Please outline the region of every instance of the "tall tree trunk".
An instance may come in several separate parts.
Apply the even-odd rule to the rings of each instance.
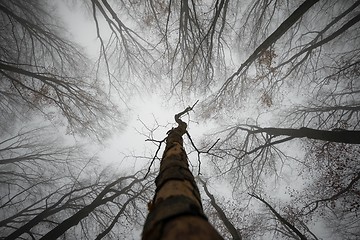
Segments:
[[[211,226],[203,212],[199,191],[193,176],[189,169],[187,156],[183,146],[183,141],[182,137],[186,132],[187,124],[179,118],[193,108],[189,107],[182,112],[175,115],[175,120],[179,126],[170,130],[166,139],[166,145],[160,166],[160,171],[155,181],[156,187],[156,192],[152,202],[149,205],[149,212],[144,227],[142,237],[143,240],[174,239],[200,240],[204,239],[208,240],[212,239],[214,240],[223,239],[215,229]]]

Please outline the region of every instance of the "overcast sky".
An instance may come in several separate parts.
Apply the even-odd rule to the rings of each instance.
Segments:
[[[111,165],[123,170],[127,167],[134,172],[149,165],[149,159],[137,158],[137,156],[146,156],[151,158],[155,152],[156,146],[145,139],[152,137],[156,140],[161,140],[166,136],[166,132],[175,126],[174,115],[195,102],[196,98],[187,103],[177,103],[175,98],[166,98],[160,94],[160,91],[152,90],[139,95],[133,94],[126,100],[128,108],[123,107],[125,124],[121,131],[113,133],[111,137],[100,144],[92,140],[75,137],[77,141],[86,143],[89,151],[99,155],[104,166]],[[199,144],[203,137],[208,133],[208,129],[215,129],[219,124],[223,127],[244,121],[249,124],[257,124],[263,127],[271,126],[276,123],[282,110],[303,102],[308,98],[307,89],[296,89],[288,87],[275,95],[273,100],[278,102],[270,108],[262,107],[258,98],[248,98],[240,104],[248,106],[245,111],[237,112],[232,112],[225,122],[216,122],[216,119],[210,119],[206,122],[200,122],[196,119],[195,114],[190,113],[190,119],[186,115],[183,119],[189,123],[189,131],[195,143]],[[96,36],[95,24],[91,16],[86,13],[78,1],[63,1],[51,0],[59,13],[66,29],[70,34],[69,38],[79,44],[91,58],[97,59],[99,52],[99,41]],[[284,164],[280,169],[282,170],[278,178],[269,177],[268,186],[265,193],[276,197],[279,201],[289,198],[287,186],[295,190],[302,190],[304,178],[299,176],[296,163],[289,161],[294,165]],[[224,201],[233,199],[233,190],[227,182],[233,180],[220,177],[210,181],[209,189]],[[282,145],[285,152],[300,159],[304,157],[304,153],[298,150],[302,148],[300,139]],[[202,171],[205,177],[211,176],[207,157],[202,159]],[[190,154],[190,159],[194,176],[197,172],[197,154]],[[103,38],[110,35],[103,30],[108,28],[99,17]],[[247,57],[247,53],[234,61],[236,66],[240,65],[240,60]],[[315,232],[322,233],[318,236],[323,236],[322,227],[316,227]],[[152,129],[156,129],[153,136],[149,135]],[[119,106],[124,107],[124,102],[118,102]],[[190,147],[186,145],[186,150],[191,151]],[[262,204],[256,203],[253,206],[257,207]],[[226,80],[222,79],[219,84]]]

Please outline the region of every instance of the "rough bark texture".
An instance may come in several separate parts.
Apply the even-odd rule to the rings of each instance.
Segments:
[[[160,166],[160,171],[155,181],[156,187],[156,192],[152,202],[149,205],[149,213],[144,226],[142,237],[143,240],[174,239],[200,240],[204,239],[223,239],[210,224],[203,212],[199,191],[192,174],[188,166],[188,161],[186,153],[183,147],[183,141],[182,137],[186,132],[187,124],[179,118],[193,108],[189,107],[175,116],[175,120],[178,124],[178,127],[171,129],[166,140],[166,145]]]

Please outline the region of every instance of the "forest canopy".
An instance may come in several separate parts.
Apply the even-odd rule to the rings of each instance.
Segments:
[[[0,3],[0,239],[140,239],[142,230],[155,189],[154,182],[168,135],[179,122],[185,121],[184,144],[190,168],[199,188],[204,212],[209,221],[224,239],[360,239],[360,47],[360,1],[312,0],[262,0],[248,1],[214,0],[145,0],[139,1],[87,0],[77,1],[7,0]],[[151,111],[152,119],[139,117],[144,109]],[[151,98],[160,99],[161,106],[151,106]],[[181,121],[174,115],[185,109]],[[83,28],[88,31],[86,36],[75,30]],[[107,163],[108,151],[115,162]]]

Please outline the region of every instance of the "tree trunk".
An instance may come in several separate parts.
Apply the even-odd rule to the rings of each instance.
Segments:
[[[203,212],[199,191],[192,174],[189,170],[187,156],[183,146],[183,141],[182,137],[186,132],[187,124],[179,118],[193,108],[189,107],[175,116],[175,120],[178,124],[178,126],[169,131],[166,140],[166,145],[160,166],[160,171],[155,181],[156,187],[156,192],[152,202],[149,205],[149,212],[144,227],[142,237],[143,240],[173,239],[201,240],[210,239],[216,240],[223,239],[215,229],[211,226]]]

